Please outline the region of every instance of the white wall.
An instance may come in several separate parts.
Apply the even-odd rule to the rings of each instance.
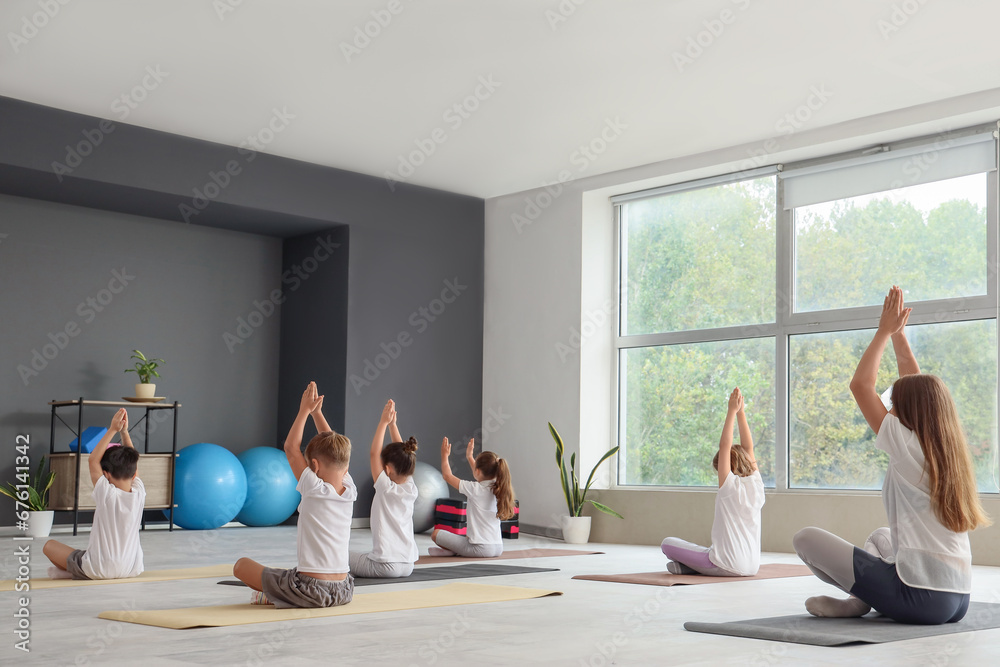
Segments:
[[[600,157],[581,172],[568,160],[565,177],[572,171],[573,182],[487,200],[485,240],[485,306],[483,414],[484,425],[491,411],[500,408],[509,416],[491,436],[490,447],[510,459],[523,523],[557,529],[565,507],[555,467],[553,443],[547,432],[546,421],[555,423],[571,451],[583,451],[584,465],[612,445],[611,318],[603,329],[584,339],[580,352],[573,347],[582,328],[613,294],[614,273],[613,220],[609,195],[761,166],[842,152],[889,141],[931,134],[1000,119],[1000,95],[986,93],[951,99],[836,125],[761,140],[757,142],[612,173],[587,177],[600,169]],[[644,496],[653,505],[668,507],[674,494],[667,492]],[[756,161],[749,157],[767,153]]]

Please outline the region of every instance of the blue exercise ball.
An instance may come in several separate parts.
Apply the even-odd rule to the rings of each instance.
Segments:
[[[414,504],[413,517],[413,528],[415,533],[423,533],[433,528],[435,521],[435,509],[436,501],[440,498],[448,498],[450,494],[449,486],[438,469],[429,464],[417,461],[412,478],[417,488],[418,496]]]
[[[201,530],[218,528],[234,519],[242,508],[247,497],[247,477],[242,464],[234,454],[220,446],[208,443],[195,443],[180,450],[175,461],[174,478],[174,523],[185,529]]]
[[[297,482],[284,451],[273,447],[257,447],[245,451],[237,455],[245,471],[247,482],[246,500],[240,512],[235,516],[236,520],[248,526],[272,526],[282,523],[292,515],[298,506],[301,499],[300,493],[296,490]]]

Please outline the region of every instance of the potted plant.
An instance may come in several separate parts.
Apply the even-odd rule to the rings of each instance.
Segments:
[[[569,515],[562,517],[562,529],[564,541],[575,544],[583,544],[588,542],[591,528],[591,517],[581,515],[585,503],[589,503],[602,512],[620,518],[625,518],[610,507],[591,499],[587,499],[586,496],[591,487],[597,470],[600,465],[619,451],[618,445],[608,450],[594,466],[583,489],[580,489],[579,479],[575,469],[576,452],[572,454],[570,460],[570,469],[568,474],[564,462],[564,444],[560,435],[553,425],[548,423],[550,433],[556,444],[556,460],[560,470],[561,484],[567,504]]]
[[[0,486],[0,493],[20,502],[27,508],[28,516],[26,535],[34,537],[44,537],[49,535],[52,526],[54,512],[48,509],[48,494],[54,480],[55,472],[43,473],[45,466],[45,457],[43,456],[37,468],[36,474],[32,477],[26,472],[19,473],[16,477],[19,484],[8,483],[4,486]]]
[[[165,363],[163,359],[147,359],[141,351],[135,349],[130,359],[135,360],[135,367],[126,370],[125,373],[134,372],[138,374],[139,384],[135,385],[135,398],[151,399],[155,397],[155,387],[157,386],[149,381],[154,377],[161,377],[156,369],[161,365]]]

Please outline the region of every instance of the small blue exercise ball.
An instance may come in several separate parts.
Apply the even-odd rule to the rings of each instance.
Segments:
[[[297,482],[284,451],[273,447],[257,447],[245,451],[237,455],[245,471],[247,482],[246,500],[236,520],[248,526],[272,526],[282,523],[292,515],[300,503],[301,495],[296,489]]]
[[[417,461],[412,478],[417,488],[418,496],[414,504],[413,517],[413,525],[414,533],[423,533],[433,528],[435,521],[435,509],[436,501],[440,498],[448,498],[450,494],[449,486],[438,469],[429,464]]]
[[[195,443],[180,450],[175,461],[174,478],[174,523],[185,529],[204,530],[217,528],[231,521],[242,510],[247,494],[247,476],[240,461],[233,453],[218,445],[207,443]]]

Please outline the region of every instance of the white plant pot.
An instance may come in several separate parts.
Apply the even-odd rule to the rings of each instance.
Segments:
[[[587,516],[576,517],[566,516],[562,516],[562,528],[563,538],[566,543],[575,544],[586,544],[589,540],[591,528],[591,517]]]
[[[28,511],[28,528],[24,535],[34,537],[45,537],[50,534],[53,522],[54,512],[50,510],[45,511]]]
[[[135,398],[143,398],[150,399],[155,397],[155,393],[156,385],[151,383],[147,384],[135,384]]]

